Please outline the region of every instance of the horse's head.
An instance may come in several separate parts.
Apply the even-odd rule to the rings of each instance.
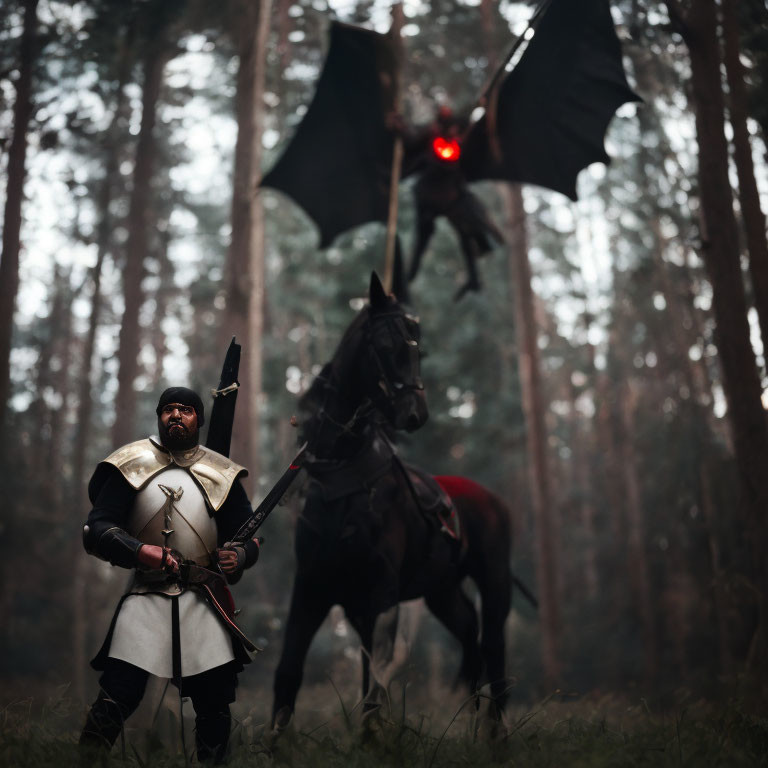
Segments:
[[[346,450],[340,444],[351,440],[353,447],[361,429],[367,429],[372,411],[378,411],[394,429],[412,431],[421,427],[429,417],[424,390],[420,375],[419,327],[417,318],[409,314],[395,296],[386,294],[377,275],[372,273],[368,304],[357,315],[345,332],[332,358],[299,401],[301,439],[309,442],[315,455],[325,457]]]
[[[370,399],[395,429],[411,432],[421,428],[428,418],[428,411],[420,368],[420,331],[418,318],[408,313],[393,295],[387,295],[377,275],[374,271],[371,278],[367,311],[367,320],[364,327],[365,337],[360,352],[364,384]]]

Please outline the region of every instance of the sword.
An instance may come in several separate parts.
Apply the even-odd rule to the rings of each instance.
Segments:
[[[305,442],[281,477],[260,503],[250,518],[244,523],[231,540],[231,544],[240,545],[249,541],[271,512],[279,503],[297,476],[302,467],[302,461],[307,448],[307,443]]]
[[[190,561],[181,561],[179,571],[182,582],[197,588],[216,612],[227,630],[242,642],[248,650],[252,652],[261,650],[247,637],[236,623],[234,602],[228,588],[225,575],[220,570],[214,571]],[[251,517],[244,523],[228,544],[233,545],[241,545],[252,539],[255,533],[282,498],[298,474],[301,468],[301,461],[306,451],[306,441],[281,477],[258,506]]]

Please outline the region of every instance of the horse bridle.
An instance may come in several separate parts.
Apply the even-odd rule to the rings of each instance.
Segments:
[[[310,444],[314,443],[320,432],[328,425],[336,429],[338,435],[351,434],[361,418],[367,418],[372,411],[376,410],[375,399],[383,397],[392,404],[397,396],[406,391],[423,391],[424,386],[420,377],[412,372],[418,369],[418,361],[422,355],[419,349],[418,342],[408,330],[408,324],[418,328],[418,318],[403,312],[390,311],[367,316],[363,330],[363,342],[377,373],[377,391],[371,396],[365,398],[346,422],[342,423],[332,418],[326,409],[327,400],[331,392],[338,391],[332,376],[323,379],[325,396],[320,406],[321,425],[314,439],[310,439]],[[375,337],[378,330],[375,326],[381,321],[385,322],[388,333],[398,336],[405,341],[408,354],[409,377],[405,378],[396,375],[396,371],[389,371],[376,346]],[[324,460],[312,459],[312,463],[317,465],[324,464]]]
[[[421,355],[418,342],[409,331],[408,325],[414,326],[418,329],[418,318],[407,313],[391,311],[369,315],[365,330],[367,343],[366,347],[376,367],[378,375],[377,383],[380,391],[391,401],[406,391],[424,391],[422,378],[414,372],[419,369],[419,362]],[[403,378],[395,367],[387,365],[377,347],[376,338],[380,331],[374,326],[383,321],[390,336],[401,338],[405,342],[408,353],[408,376]]]

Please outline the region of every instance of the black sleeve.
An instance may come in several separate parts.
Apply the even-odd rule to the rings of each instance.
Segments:
[[[253,514],[253,508],[239,479],[234,482],[226,500],[216,515],[218,534],[218,545],[221,546],[235,535],[239,529]],[[245,568],[251,567],[257,561],[259,554],[259,546],[253,541],[249,541],[244,546],[246,553]]]
[[[137,564],[137,555],[142,543],[127,534],[125,530],[136,492],[117,469],[109,465],[100,465],[98,472],[100,473],[100,486],[94,495],[93,506],[83,530],[83,543],[87,552],[118,566],[126,568],[134,568]]]

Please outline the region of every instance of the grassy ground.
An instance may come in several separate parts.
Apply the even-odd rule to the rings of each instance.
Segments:
[[[394,713],[369,729],[361,729],[359,711],[339,700],[323,709],[311,709],[269,750],[264,743],[263,711],[256,706],[239,719],[233,732],[231,766],[258,768],[262,766],[295,766],[436,768],[440,766],[569,766],[589,768],[637,766],[692,766],[768,766],[768,719],[746,710],[738,701],[717,704],[678,697],[677,703],[665,711],[656,711],[642,700],[632,702],[615,696],[593,696],[567,702],[554,697],[533,707],[511,707],[502,734],[490,740],[484,718],[476,713],[474,707],[446,694],[439,714],[422,714],[405,704],[404,690],[402,700],[391,705]],[[12,702],[0,711],[0,767],[16,768],[81,765],[75,741],[81,712],[74,712],[64,693],[40,706],[29,700]],[[152,728],[142,724],[127,730],[123,745],[120,740],[103,766],[185,766],[174,707],[164,705],[156,709]],[[192,744],[192,721],[185,716],[186,742]]]

